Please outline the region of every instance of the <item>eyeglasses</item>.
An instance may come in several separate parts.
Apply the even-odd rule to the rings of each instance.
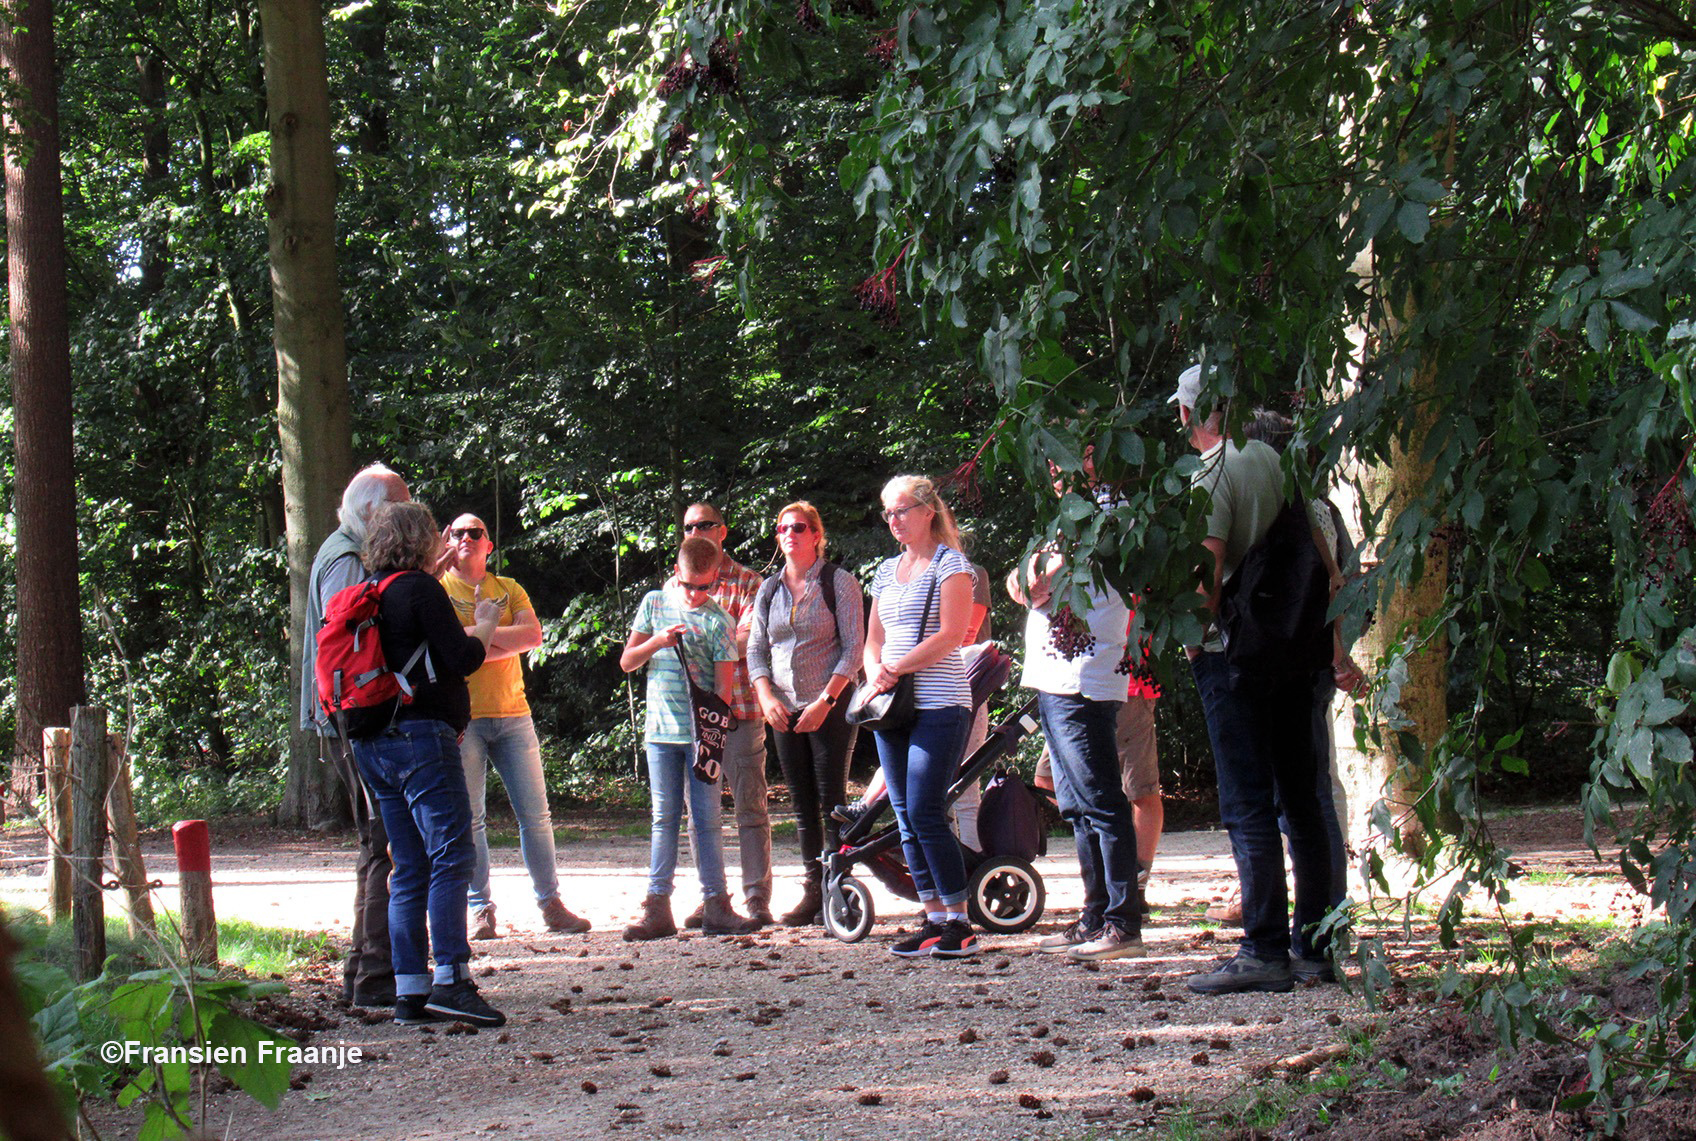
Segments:
[[[679,586],[684,590],[705,593],[709,592],[717,585],[719,580],[716,578],[700,584],[686,582],[679,579]]]
[[[709,531],[724,525],[720,522],[712,520],[700,520],[692,522],[685,523],[683,529],[686,534],[692,534],[698,531]]]
[[[775,528],[776,534],[800,534],[812,531],[810,523],[800,522],[793,522],[785,524],[780,524]]]
[[[900,508],[882,510],[881,515],[886,522],[893,522],[899,519],[904,519],[907,513],[925,505],[916,503]]]
[[[450,535],[456,539],[482,540],[486,533],[483,527],[468,527],[466,528],[450,528]]]

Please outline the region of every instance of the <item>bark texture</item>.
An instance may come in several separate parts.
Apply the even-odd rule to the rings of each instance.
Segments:
[[[0,59],[14,99],[6,105],[5,196],[15,444],[15,479],[17,623],[17,730],[13,758],[31,792],[38,791],[43,727],[69,724],[70,707],[84,701],[72,429],[72,390],[66,294],[66,260],[51,0],[5,0],[0,27]]]
[[[335,238],[336,174],[326,73],[322,6],[315,0],[266,0],[260,5],[272,167],[266,195],[278,382],[278,412],[291,601],[290,649],[291,693],[298,693],[309,571],[315,551],[334,526],[334,510],[341,490],[352,471],[351,432],[342,305],[336,271]],[[318,761],[315,739],[297,729],[299,711],[290,709],[291,743],[287,783],[279,810],[279,823],[318,829],[342,824],[346,809],[332,770]]]

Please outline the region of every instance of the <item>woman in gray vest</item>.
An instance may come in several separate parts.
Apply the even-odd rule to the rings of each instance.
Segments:
[[[784,568],[764,581],[756,597],[746,660],[764,718],[772,728],[778,755],[793,803],[804,864],[804,894],[799,904],[781,917],[784,924],[793,927],[819,923],[822,902],[822,853],[836,842],[836,828],[826,814],[845,799],[846,774],[857,730],[845,721],[847,702],[864,644],[864,610],[860,585],[850,573],[824,559],[826,535],[819,512],[802,500],[784,507],[777,516],[777,544],[784,558]]]

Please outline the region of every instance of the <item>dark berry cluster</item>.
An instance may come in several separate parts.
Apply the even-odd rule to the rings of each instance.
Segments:
[[[707,67],[699,78],[700,90],[706,94],[736,94],[740,89],[739,44],[739,35],[733,39],[720,35],[709,46]]]
[[[1684,463],[1665,483],[1644,512],[1642,529],[1645,552],[1645,575],[1651,586],[1660,587],[1670,580],[1677,582],[1688,570],[1680,564],[1687,560],[1693,532],[1690,510],[1681,485]]]
[[[1049,623],[1050,644],[1056,654],[1070,660],[1093,653],[1096,645],[1096,640],[1083,620],[1075,614],[1069,605],[1063,605],[1051,615]]]
[[[692,129],[685,122],[679,121],[673,125],[667,137],[665,148],[665,157],[668,161],[685,151],[692,145],[693,137]]]
[[[888,327],[894,327],[900,324],[897,288],[895,282],[896,272],[912,244],[909,240],[889,266],[863,281],[853,289],[853,295],[860,308],[872,313],[880,323]]]
[[[663,97],[668,98],[680,93],[694,83],[699,73],[686,53],[667,69],[658,86],[658,93]]]
[[[889,28],[878,33],[865,53],[882,67],[892,68],[898,51],[897,29]]]
[[[800,0],[797,8],[796,19],[798,26],[808,32],[818,32],[824,27],[823,21],[814,6],[811,0]]]
[[[668,68],[658,86],[658,93],[663,97],[669,98],[681,93],[694,84],[703,95],[738,93],[740,88],[738,37],[718,36],[709,47],[706,67],[697,67],[686,52]]]
[[[860,308],[872,313],[880,323],[890,327],[899,326],[900,318],[893,269],[886,269],[869,277],[854,288],[853,294]]]

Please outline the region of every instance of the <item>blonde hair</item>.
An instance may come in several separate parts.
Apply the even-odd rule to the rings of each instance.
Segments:
[[[426,506],[416,501],[398,503],[386,502],[378,504],[369,516],[360,559],[369,573],[429,569],[434,562],[441,543],[441,536],[431,512]]]
[[[795,501],[781,508],[776,515],[774,526],[780,524],[784,515],[792,513],[802,515],[812,528],[816,536],[815,545],[817,558],[823,559],[827,542],[827,536],[819,511],[808,501]]]
[[[957,551],[961,551],[961,537],[954,515],[949,507],[939,494],[933,481],[923,476],[911,475],[898,475],[887,482],[880,494],[880,499],[887,500],[896,495],[905,494],[933,511],[931,529],[932,539]]]

